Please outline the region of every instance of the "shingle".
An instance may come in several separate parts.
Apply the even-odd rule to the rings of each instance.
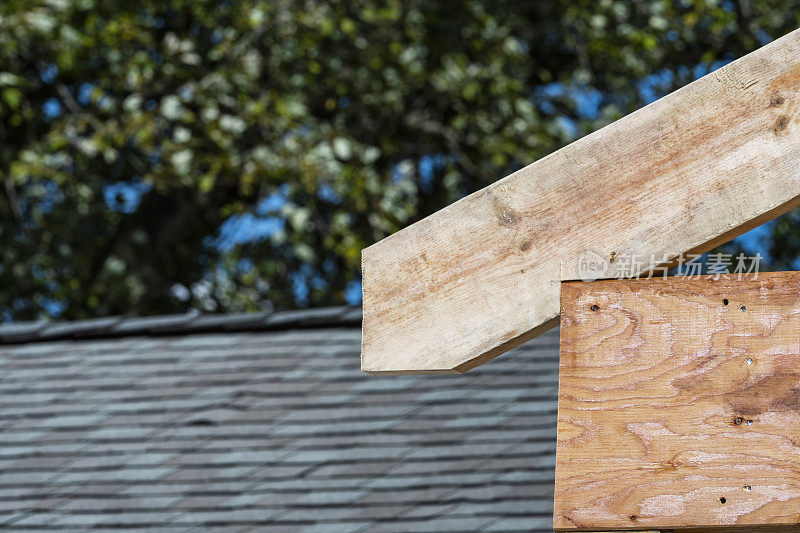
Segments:
[[[78,415],[64,414],[62,415],[25,421],[25,424],[19,424],[15,427],[29,427],[39,429],[64,428],[77,427],[81,428],[94,426],[106,416],[103,414],[88,414]]]
[[[245,466],[243,467],[215,467],[171,469],[172,473],[164,479],[167,481],[195,481],[212,482],[221,480],[246,478],[247,474],[254,470],[254,466]]]
[[[265,325],[266,320],[271,313],[270,311],[264,311],[260,312],[221,314],[217,314],[198,316],[188,324],[189,328],[195,330],[220,329],[232,331],[259,327]],[[216,336],[217,340],[220,337]]]
[[[508,517],[502,518],[490,524],[485,530],[492,532],[527,532],[538,533],[552,532],[553,519],[551,515],[546,516],[516,517],[510,518]]]
[[[70,514],[61,517],[55,521],[55,525],[61,526],[92,527],[99,525],[106,526],[126,526],[130,527],[139,526],[159,526],[166,523],[175,522],[178,515],[177,513],[165,511],[147,511],[141,512],[101,513],[94,512]]]
[[[139,317],[125,318],[113,326],[112,331],[117,334],[158,333],[164,333],[172,331],[179,331],[199,316],[196,310],[188,313],[153,317]]]
[[[286,465],[281,463],[273,465],[266,465],[256,470],[252,474],[252,479],[260,481],[269,480],[291,479],[304,474],[308,472],[312,467],[305,465]]]
[[[466,531],[481,531],[494,520],[493,518],[477,517],[450,517],[443,516],[428,520],[402,521],[397,520],[390,523],[384,523],[376,525],[371,531],[376,532],[403,532],[412,531],[420,533],[424,533]]]
[[[327,479],[339,476],[348,476],[369,478],[373,477],[377,478],[381,478],[380,473],[381,475],[393,467],[391,461],[384,460],[367,462],[365,461],[360,461],[354,464],[339,464],[322,466],[314,469],[308,476],[316,479],[320,478]]]
[[[3,531],[6,533],[9,533],[13,531],[20,531],[16,529],[11,530],[8,526],[18,521],[27,515],[24,511],[20,511],[16,512],[12,511],[13,512],[5,512],[0,515],[0,525],[4,525]]]
[[[227,508],[234,508],[252,506],[256,503],[263,501],[264,497],[263,493],[259,493],[252,491],[248,491],[250,492],[237,495],[224,500],[220,505],[220,507]]]
[[[142,439],[146,438],[156,430],[156,428],[129,427],[119,426],[117,427],[101,427],[85,435],[87,439],[100,440],[115,440]]]
[[[297,503],[301,504],[324,505],[342,505],[356,500],[365,494],[365,490],[335,490],[333,491],[315,491],[298,499]]]
[[[405,455],[404,458],[408,460],[419,459],[450,459],[462,457],[485,457],[499,454],[512,446],[508,443],[500,443],[498,444],[465,444],[443,445],[431,445],[417,448]]]
[[[144,467],[142,468],[119,468],[107,470],[98,470],[74,471],[60,474],[55,478],[55,482],[59,484],[76,483],[93,480],[101,480],[107,482],[121,481],[126,482],[132,482],[155,481],[160,480],[175,470],[175,468],[165,467]]]
[[[452,515],[480,516],[525,516],[533,514],[539,514],[546,515],[552,511],[552,505],[543,497],[539,499],[521,499],[516,488],[505,494],[508,496],[502,501],[494,501],[461,503],[450,511]],[[542,496],[552,496],[552,494],[545,494]],[[461,494],[457,493],[457,497]]]
[[[401,391],[410,387],[423,378],[413,377],[399,378],[401,377],[367,377],[367,379],[361,381],[359,384],[352,388],[353,391],[363,392],[372,391]]]
[[[0,470],[6,470],[10,471],[19,470],[50,469],[62,467],[71,461],[73,457],[65,456],[36,456],[19,459],[3,460],[0,463]]]
[[[357,323],[361,323],[362,319],[362,309],[359,307],[355,307],[346,310],[341,317],[341,321],[346,323],[349,322]]]
[[[62,508],[66,501],[65,498],[42,496],[34,500],[28,499],[0,499],[0,515],[6,517],[19,512],[47,512]]]
[[[45,431],[0,431],[0,442],[4,443],[0,447],[0,456],[5,455],[16,455],[15,450],[21,449],[23,450],[28,449],[23,447],[12,447],[7,445],[14,443],[18,444],[23,443],[31,443],[35,442],[45,434]]]
[[[16,472],[0,472],[0,486],[21,485],[40,484],[53,480],[58,475],[57,472],[51,471],[18,471]]]
[[[31,513],[19,513],[14,516],[14,518],[9,518],[7,523],[16,527],[44,527],[49,526],[61,519],[63,515],[53,512],[35,512]]]
[[[349,309],[345,307],[333,307],[325,309],[321,309],[290,311],[275,313],[268,317],[267,323],[271,326],[308,326],[319,325],[331,322],[338,322],[339,318]]]
[[[499,426],[509,417],[501,415],[483,415],[469,416],[467,413],[458,417],[445,422],[443,425],[450,428],[471,428],[480,427],[489,428]]]
[[[0,342],[6,343],[13,342],[23,342],[33,340],[37,338],[39,332],[47,326],[48,322],[44,320],[32,322],[9,323],[0,324]]]
[[[238,450],[230,452],[213,454],[208,463],[220,465],[223,464],[252,464],[285,463],[285,459],[291,452],[284,449],[266,450],[262,449],[260,450]]]
[[[377,476],[373,479],[367,482],[365,486],[372,489],[405,489],[425,487],[438,487],[442,486],[449,487],[461,487],[484,484],[497,476],[490,472],[466,472],[464,473],[438,474],[434,476],[428,475],[423,475]]]
[[[73,322],[53,322],[39,332],[39,338],[49,338],[72,337],[77,338],[95,335],[100,335],[113,329],[122,319],[121,317],[103,317]]]
[[[174,507],[182,499],[178,496],[162,496],[123,498],[119,497],[95,498],[75,498],[68,500],[57,508],[61,511],[97,512],[99,511],[108,512],[113,511],[117,512],[124,511],[146,511]]]
[[[441,503],[445,496],[454,492],[454,487],[431,487],[433,488],[416,489],[412,489],[400,491],[388,490],[390,491],[371,491],[361,498],[357,503],[366,505],[369,504],[377,504],[381,505],[392,504],[424,504]]]
[[[419,504],[410,506],[408,510],[398,515],[399,518],[408,519],[423,518],[427,519],[446,514],[450,510],[452,509],[457,505],[450,503],[443,504],[437,503],[431,504]]]
[[[210,524],[237,524],[241,523],[258,524],[266,523],[272,518],[281,513],[281,509],[272,509],[258,508],[260,509],[234,510],[223,509],[216,511],[197,511],[185,513],[180,515],[175,518],[174,522],[180,524],[193,524],[197,525]]]
[[[323,423],[319,422],[296,424],[282,424],[277,427],[274,434],[279,435],[305,436],[311,434],[335,434],[350,433],[357,434],[363,432],[374,432],[386,429],[397,423],[393,420],[387,420],[361,421],[340,423],[333,420]]]
[[[304,533],[354,533],[372,525],[372,523],[368,521],[358,521],[354,522],[350,521],[327,521],[324,523],[320,523],[305,527],[300,530]]]
[[[150,496],[156,493],[173,495],[178,494],[186,496],[201,495],[224,495],[231,496],[243,493],[250,490],[258,484],[254,480],[243,476],[242,479],[213,481],[194,480],[178,482],[164,482],[157,484],[129,484],[116,489],[119,494],[140,496],[144,495]]]

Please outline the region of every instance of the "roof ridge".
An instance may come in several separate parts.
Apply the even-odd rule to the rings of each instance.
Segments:
[[[184,335],[215,332],[234,332],[358,326],[361,322],[361,307],[338,306],[284,311],[268,311],[219,314],[204,314],[194,310],[180,314],[145,316],[141,317],[129,316],[102,317],[72,321],[57,321],[41,320],[0,324],[0,344],[18,344],[44,341],[78,339],[95,339],[130,336]]]

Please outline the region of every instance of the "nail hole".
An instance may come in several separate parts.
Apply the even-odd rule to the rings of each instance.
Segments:
[[[744,487],[744,490],[749,492],[750,491],[752,490],[752,487],[748,485]]]
[[[636,516],[638,515],[630,515],[630,517],[629,517],[631,521],[636,521],[638,517]]]
[[[753,362],[752,358],[747,358],[746,360],[746,364],[751,365]]]
[[[752,426],[753,422],[753,420],[747,420],[745,425]]]
[[[742,424],[744,420],[740,417],[736,417],[738,418],[735,418],[733,422],[734,422],[735,425],[740,425]]]
[[[727,306],[729,304],[729,300],[727,299],[723,299],[723,305]]]
[[[592,304],[590,308],[591,311],[597,311],[599,310],[599,306],[596,304]]]
[[[741,311],[744,312],[746,311],[746,306],[744,305],[743,304],[740,308]]]
[[[721,504],[725,504],[727,501],[725,497],[721,497],[719,500]]]

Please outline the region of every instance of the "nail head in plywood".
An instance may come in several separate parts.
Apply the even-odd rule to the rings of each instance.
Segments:
[[[800,369],[800,272],[759,273],[758,279],[670,278],[563,283],[561,302],[561,342],[554,526],[557,530],[708,528],[734,527],[733,531],[756,531],[754,527],[768,525],[796,532],[800,518]]]

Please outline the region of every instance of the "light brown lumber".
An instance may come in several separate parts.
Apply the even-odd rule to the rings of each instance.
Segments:
[[[562,311],[554,517],[555,530],[587,530],[696,528],[702,531],[762,531],[756,527],[772,526],[767,531],[800,531],[800,325],[800,272],[761,273],[757,280],[665,278],[563,283],[561,303]]]
[[[800,29],[750,54],[402,230],[363,251],[363,327],[362,370],[373,374],[392,373],[462,372],[487,361],[557,324],[559,312],[559,285],[562,280],[578,279],[576,265],[579,253],[591,249],[606,258],[704,252],[800,204]]]

